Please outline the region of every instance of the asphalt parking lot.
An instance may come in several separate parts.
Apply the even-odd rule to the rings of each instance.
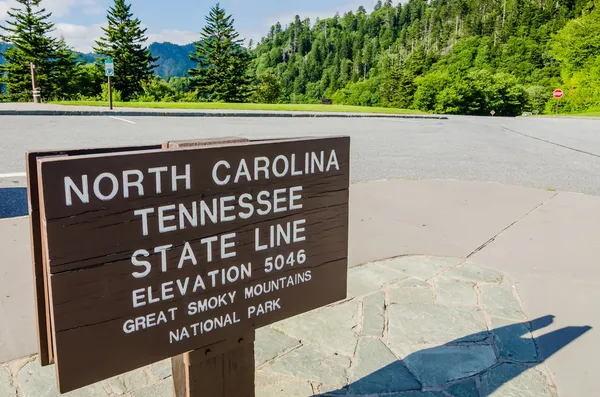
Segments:
[[[561,191],[600,195],[600,120],[544,118],[501,118],[451,117],[447,120],[354,118],[254,118],[184,117],[36,116],[0,116],[0,217],[24,215],[25,152],[36,150],[155,144],[170,140],[231,136],[241,136],[251,138],[272,138],[329,135],[348,135],[352,137],[352,165],[351,176],[353,183],[387,179],[447,179],[487,181]]]

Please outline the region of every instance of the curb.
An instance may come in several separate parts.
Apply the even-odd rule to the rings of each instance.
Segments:
[[[363,118],[418,119],[448,120],[447,116],[423,115],[404,115],[382,114],[349,114],[327,113],[287,113],[237,112],[174,112],[152,111],[129,111],[75,110],[0,110],[0,116],[113,116],[136,117],[221,117],[244,118],[258,118],[262,117],[281,118]]]

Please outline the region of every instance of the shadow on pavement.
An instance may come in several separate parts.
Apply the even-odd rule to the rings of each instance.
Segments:
[[[425,386],[429,388],[442,389],[449,395],[457,397],[490,396],[503,385],[541,364],[554,354],[590,330],[589,326],[571,326],[556,330],[532,339],[530,333],[545,328],[553,323],[555,316],[545,316],[529,322],[518,323],[494,329],[490,331],[466,336],[443,345],[410,354],[401,361],[394,362],[360,379],[341,389],[313,396],[317,397],[346,395],[351,396],[373,396],[383,393],[407,392],[406,396],[438,397],[445,394],[433,392],[419,392]],[[475,346],[479,346],[489,350],[490,359],[484,367],[479,367],[475,362],[487,361],[482,358],[482,350],[475,350],[479,352],[456,359],[461,346],[465,349]],[[468,372],[467,376],[457,378],[455,374]],[[532,381],[532,388],[539,387]],[[438,380],[437,384],[432,384],[432,380]]]
[[[25,188],[19,187],[17,188],[0,188],[0,219],[16,217],[27,216],[28,214],[28,210],[27,189]]]

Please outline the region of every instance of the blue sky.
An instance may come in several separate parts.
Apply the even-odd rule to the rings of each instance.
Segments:
[[[361,3],[369,12],[377,0],[304,0],[300,1],[280,0],[220,0],[221,6],[235,17],[236,27],[243,37],[258,39],[266,34],[270,26],[279,21],[284,25],[290,22],[296,14],[313,19],[317,17],[328,17],[334,15],[336,11],[344,12],[350,10],[356,10]],[[151,41],[168,41],[180,44],[185,44],[196,40],[204,23],[204,17],[217,1],[195,0],[129,0],[133,11],[142,21],[148,32]],[[101,27],[105,22],[106,9],[114,0],[43,0],[41,4],[53,13],[53,20],[56,24],[57,30],[56,34],[62,36],[77,50],[86,52],[90,51],[94,41],[101,33]],[[6,10],[15,4],[14,0],[0,0],[0,25],[6,17]]]

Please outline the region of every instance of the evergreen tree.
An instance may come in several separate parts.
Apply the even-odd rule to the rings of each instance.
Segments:
[[[96,41],[95,53],[103,58],[113,59],[115,67],[114,88],[121,92],[123,100],[130,100],[143,91],[142,84],[153,77],[153,71],[159,58],[154,58],[145,43],[147,41],[146,30],[141,28],[141,22],[138,18],[134,18],[131,9],[131,4],[127,4],[125,0],[115,0],[114,6],[110,8],[107,15],[108,27],[103,27],[104,35],[100,40]],[[104,62],[100,59],[99,64]]]
[[[242,102],[247,99],[250,94],[250,80],[248,76],[248,71],[251,60],[250,54],[242,45],[243,41],[235,30],[233,17],[224,11],[217,2],[206,18],[206,25],[203,29],[200,40],[195,43],[196,51],[189,58],[198,63],[197,67],[189,71],[191,78],[192,85],[202,95],[208,96],[212,100],[228,102]],[[277,37],[277,31],[273,35]]]
[[[63,61],[60,56],[65,55],[64,48],[60,48],[56,40],[49,35],[54,31],[54,26],[49,20],[51,14],[40,6],[41,0],[16,0],[18,6],[10,9],[7,14],[11,19],[6,22],[6,26],[0,26],[0,40],[12,44],[3,55],[7,64],[0,66],[0,73],[2,81],[11,100],[30,101],[32,97],[31,62],[36,66],[37,86],[40,90],[43,98],[60,97],[63,89],[68,83],[55,81],[53,78],[59,68],[61,74],[70,75],[74,73],[74,64],[67,60]]]
[[[84,72],[82,69],[83,65],[78,59],[77,54],[67,45],[62,37],[56,44],[55,60],[50,71],[53,98],[58,99],[70,99],[77,95],[84,87],[73,83],[81,81],[81,77]]]

